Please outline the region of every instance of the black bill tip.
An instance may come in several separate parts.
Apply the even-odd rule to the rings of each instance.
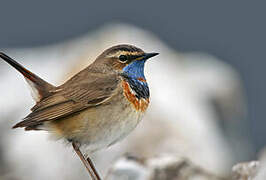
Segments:
[[[145,53],[145,59],[148,59],[155,56],[159,55],[159,53]]]

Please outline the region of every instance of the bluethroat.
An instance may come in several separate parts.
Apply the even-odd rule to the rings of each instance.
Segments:
[[[105,50],[102,54],[98,56],[94,62],[71,78],[63,84],[57,87],[52,85],[28,70],[14,60],[3,53],[0,53],[0,57],[22,74],[31,88],[33,97],[36,102],[35,106],[31,108],[31,113],[13,127],[14,128],[22,127],[26,130],[44,130],[50,132],[59,139],[65,139],[71,143],[75,151],[87,169],[92,178],[97,180],[101,179],[89,157],[85,157],[80,150],[80,146],[86,146],[90,153],[112,145],[122,139],[132,131],[140,121],[144,114],[149,104],[149,100],[150,92],[144,74],[144,67],[146,60],[159,54],[157,53],[146,53],[141,49],[131,45],[118,45]]]

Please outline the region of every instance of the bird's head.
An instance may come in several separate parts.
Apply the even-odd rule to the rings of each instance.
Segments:
[[[160,53],[146,53],[142,50],[141,49],[131,45],[118,45],[110,48],[106,50],[97,58],[95,62],[102,63],[106,65],[111,68],[111,69],[120,72],[118,73],[123,73],[131,77],[140,78],[145,78],[144,75],[144,65],[147,60],[148,59],[159,54]]]

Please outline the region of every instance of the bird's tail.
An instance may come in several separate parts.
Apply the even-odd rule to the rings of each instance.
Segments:
[[[17,62],[16,61],[5,54],[1,52],[0,53],[0,57],[5,61],[12,66],[22,74],[30,86],[32,90],[32,95],[35,101],[38,102],[42,99],[50,94],[50,91],[54,89],[55,87],[30,71]]]

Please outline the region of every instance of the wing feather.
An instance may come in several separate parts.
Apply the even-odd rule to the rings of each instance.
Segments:
[[[71,81],[71,79],[67,82],[61,86],[60,86],[49,96],[38,103],[32,108],[32,112],[20,122],[12,128],[25,127],[26,130],[30,130],[34,129],[45,121],[57,120],[68,116],[88,108],[94,107],[105,102],[112,97],[118,85],[120,80],[116,74],[111,75],[95,73],[91,73],[90,78],[85,80],[81,78],[80,81]]]

